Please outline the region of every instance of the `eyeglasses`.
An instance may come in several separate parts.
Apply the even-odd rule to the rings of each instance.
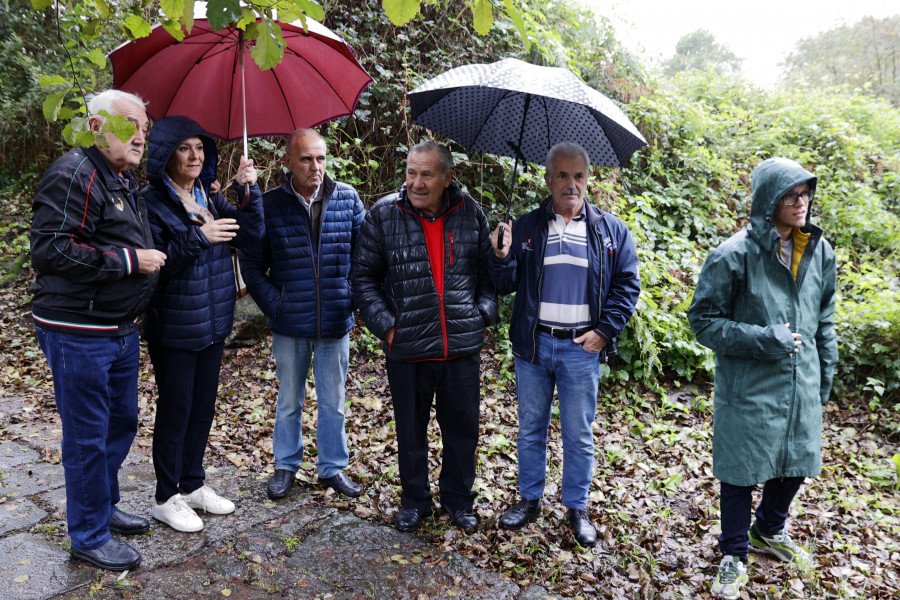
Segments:
[[[796,193],[790,193],[786,194],[782,197],[782,201],[785,206],[792,206],[796,204],[799,200],[803,200],[805,202],[809,202],[811,197],[812,191],[808,189],[807,191]]]

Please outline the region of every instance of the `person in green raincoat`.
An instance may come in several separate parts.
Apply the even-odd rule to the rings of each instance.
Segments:
[[[752,202],[750,224],[709,254],[702,270],[688,316],[698,341],[716,352],[713,448],[713,474],[721,482],[720,505],[721,521],[720,550],[724,556],[711,592],[723,598],[737,598],[747,581],[746,563],[749,546],[805,568],[811,564],[810,554],[791,539],[784,528],[790,506],[806,477],[815,477],[821,470],[822,405],[829,396],[838,355],[834,319],[836,276],[835,255],[821,228],[809,222],[818,179],[794,161],[782,158],[769,158],[752,172]],[[751,527],[752,493],[757,484],[763,484],[762,498]]]

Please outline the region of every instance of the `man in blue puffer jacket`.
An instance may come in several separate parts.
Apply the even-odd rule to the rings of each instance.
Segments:
[[[347,496],[358,496],[362,489],[343,472],[349,461],[344,424],[344,388],[349,362],[349,332],[354,322],[349,274],[351,252],[366,211],[356,190],[347,184],[333,181],[325,175],[327,150],[325,140],[313,129],[298,129],[287,139],[284,161],[290,172],[283,185],[264,194],[265,236],[261,242],[241,249],[242,274],[251,295],[268,319],[273,339],[272,345],[280,385],[273,438],[275,473],[268,482],[267,493],[271,499],[282,498],[288,493],[302,459],[303,450],[301,422],[307,375],[311,360],[314,370],[318,410],[317,442],[318,452],[317,470],[320,482]]]

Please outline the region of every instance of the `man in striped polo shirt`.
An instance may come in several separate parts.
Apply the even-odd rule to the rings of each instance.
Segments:
[[[31,237],[32,263],[37,273],[37,289],[31,306],[37,337],[53,375],[55,399],[62,425],[62,458],[66,487],[66,509],[72,556],[108,570],[129,570],[140,564],[141,557],[136,549],[113,538],[110,534],[140,534],[150,529],[147,519],[118,510],[119,492],[117,473],[129,450],[138,427],[138,396],[139,342],[137,320],[148,302],[167,255],[155,249],[146,211],[131,170],[141,162],[149,124],[142,99],[118,90],[108,90],[88,98],[89,125],[97,140],[94,146],[72,149],[57,160],[44,174],[33,205]],[[122,117],[134,126],[133,136],[125,141],[104,129],[108,115]]]
[[[585,202],[590,161],[587,152],[577,144],[564,142],[552,147],[547,156],[545,180],[552,196],[512,225],[502,222],[492,234],[494,252],[489,261],[489,274],[499,293],[517,292],[511,318],[510,333],[516,368],[519,426],[517,445],[520,501],[503,514],[499,522],[503,528],[517,530],[540,515],[546,472],[546,449],[554,387],[558,390],[563,453],[562,503],[568,508],[568,520],[578,544],[589,547],[596,543],[596,532],[587,513],[594,454],[592,429],[602,362],[615,353],[615,340],[633,313],[640,289],[637,255],[629,232],[621,220]],[[506,244],[497,243],[501,230]]]

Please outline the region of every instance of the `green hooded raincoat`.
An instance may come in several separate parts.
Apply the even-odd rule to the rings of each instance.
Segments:
[[[814,200],[816,177],[791,160],[775,158],[762,162],[753,172],[750,224],[713,251],[704,264],[688,316],[698,341],[716,352],[713,453],[714,476],[736,486],[749,486],[780,477],[816,476],[821,470],[821,404],[828,399],[838,355],[834,319],[836,272],[834,252],[820,228],[807,222],[802,231],[811,234],[795,277],[779,259],[780,239],[771,219],[782,196],[796,186],[808,182]],[[802,334],[799,352],[794,354],[793,331]]]

